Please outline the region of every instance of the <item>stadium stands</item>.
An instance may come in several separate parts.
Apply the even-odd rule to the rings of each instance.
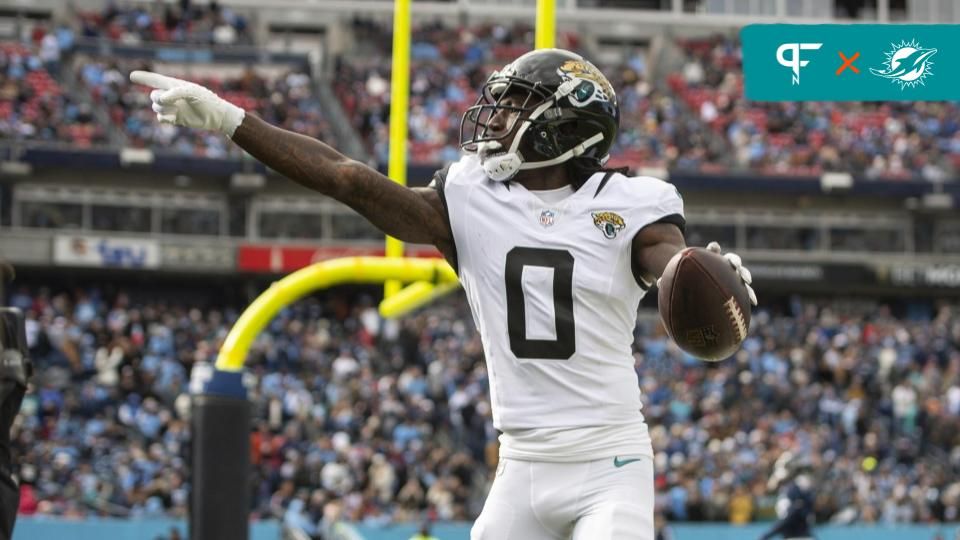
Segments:
[[[439,307],[399,325],[384,324],[369,303],[348,304],[345,297],[298,303],[271,324],[269,335],[258,341],[249,365],[257,427],[251,436],[256,475],[255,510],[258,517],[284,519],[293,501],[300,501],[315,522],[329,501],[341,500],[347,517],[358,520],[470,519],[480,509],[492,436],[479,338],[467,320],[463,302]],[[157,300],[139,304],[123,291],[115,296],[94,289],[65,293],[20,291],[11,296],[12,303],[28,311],[30,344],[41,373],[15,437],[24,465],[25,497],[20,511],[26,515],[93,516],[183,516],[186,511],[188,390],[209,367],[237,312],[223,307],[206,310]]]
[[[774,500],[765,488],[775,460],[786,450],[811,457],[808,465],[819,486],[816,508],[818,521],[907,523],[957,519],[960,506],[958,419],[960,415],[960,321],[956,306],[944,305],[927,320],[895,316],[884,306],[796,302],[788,313],[759,312],[745,348],[731,361],[711,367],[679,354],[657,327],[646,324],[638,331],[637,366],[657,457],[658,510],[673,521],[728,521],[732,507],[746,507],[748,521],[772,516]],[[258,341],[248,365],[256,427],[251,436],[257,483],[254,500],[257,517],[304,520],[316,525],[331,502],[350,520],[375,522],[473,518],[479,510],[495,450],[480,343],[462,298],[446,301],[400,323],[385,322],[363,298],[335,295],[299,303],[285,310]],[[23,513],[49,515],[182,516],[186,509],[187,390],[207,371],[237,312],[231,309],[134,298],[124,291],[107,294],[95,287],[68,292],[20,289],[11,301],[29,312],[29,341],[41,372],[14,437],[25,460]]]
[[[109,1],[101,11],[82,11],[76,14],[74,27],[81,36],[93,38],[106,38],[110,40],[130,44],[149,42],[168,42],[225,45],[251,44],[254,40],[247,19],[244,15],[218,2],[195,4],[188,1],[174,4],[155,3],[146,6],[130,5],[119,5]]]
[[[136,148],[145,148],[211,158],[236,158],[242,155],[242,151],[222,138],[210,133],[200,133],[166,125],[159,125],[149,107],[148,91],[129,82],[127,75],[130,71],[144,67],[142,61],[119,62],[90,59],[79,57],[77,62],[78,76],[84,88],[92,94],[94,101],[107,107],[112,124],[125,145]],[[195,80],[217,92],[233,103],[257,114],[276,125],[318,138],[331,138],[329,127],[314,93],[310,76],[300,70],[291,70],[271,78],[259,74],[249,66],[239,76],[222,78],[206,77]],[[217,73],[217,66],[212,66],[210,71]]]
[[[49,46],[54,51],[59,51],[57,43],[38,48],[19,43],[3,42],[0,46],[0,138],[23,141],[63,142],[81,148],[106,142],[106,131],[96,123],[90,104],[82,102],[65,90],[57,80],[55,75],[59,60],[49,56]]]
[[[617,88],[622,108],[622,131],[613,153],[615,165],[663,167],[717,173],[743,170],[776,175],[818,175],[826,171],[843,171],[874,179],[920,179],[939,182],[955,177],[960,167],[960,107],[955,103],[883,103],[874,105],[847,103],[753,103],[744,99],[739,43],[735,39],[718,36],[702,39],[681,39],[675,44],[685,59],[675,71],[649,73],[644,52],[627,55],[621,64],[601,64]],[[410,128],[412,161],[435,164],[451,160],[457,155],[459,117],[487,73],[530,45],[529,28],[487,27],[456,30],[433,24],[414,33],[414,58],[424,61],[413,65]],[[337,92],[378,161],[386,162],[389,85],[389,44],[381,39],[380,59],[367,66],[340,62],[337,71]]]
[[[249,38],[222,41],[212,37],[220,34],[223,26],[246,28],[242,18],[226,8],[210,11],[205,8],[189,8],[190,17],[178,17],[168,14],[164,23],[148,10],[136,8],[109,9],[102,14],[82,14],[80,28],[57,26],[52,32],[38,26],[27,43],[9,42],[0,43],[0,88],[0,136],[9,140],[48,143],[66,143],[75,148],[98,146],[143,148],[216,159],[235,159],[243,155],[240,150],[219,137],[157,124],[147,104],[147,91],[130,84],[127,75],[134,69],[149,68],[151,63],[143,58],[122,58],[97,54],[98,47],[77,48],[77,32],[81,40],[106,36],[125,46],[138,46],[145,41],[161,41],[181,45],[194,43],[234,44]],[[258,114],[272,123],[311,136],[333,141],[334,137],[316,95],[313,78],[302,68],[282,65],[239,68],[233,63],[209,65],[203,72],[208,75],[196,80],[221,93],[226,99]],[[212,26],[212,21],[233,21]],[[141,56],[150,50],[142,49]]]
[[[24,40],[6,36],[0,44],[0,145],[5,166],[22,158],[38,167],[38,174],[19,177],[0,169],[0,247],[14,262],[83,284],[65,292],[59,278],[33,279],[8,299],[28,312],[29,340],[40,371],[14,433],[24,481],[21,514],[45,517],[184,517],[188,507],[189,393],[200,386],[243,303],[205,302],[189,297],[217,272],[234,292],[259,290],[252,273],[274,276],[328,257],[328,241],[367,251],[383,237],[354,213],[321,197],[307,196],[243,158],[242,152],[223,137],[156,124],[145,90],[127,82],[130,69],[158,66],[204,84],[279,126],[339,144],[341,128],[363,143],[357,157],[385,167],[390,96],[390,31],[381,23],[353,16],[327,37],[350,45],[270,62],[257,16],[212,3],[104,3],[104,10],[82,12],[67,25],[37,24]],[[722,34],[623,48],[599,61],[618,90],[623,120],[611,165],[667,169],[674,182],[689,181],[687,243],[700,246],[711,240],[767,258],[753,270],[759,283],[773,283],[744,347],[733,360],[708,366],[681,355],[644,310],[634,350],[656,457],[657,512],[666,520],[752,522],[773,519],[777,494],[766,486],[776,460],[787,450],[806,457],[802,465],[816,478],[816,520],[841,524],[960,521],[960,310],[955,298],[960,282],[960,227],[953,200],[936,200],[960,175],[960,108],[957,103],[757,103],[744,100],[739,43]],[[485,365],[474,325],[463,298],[448,299],[399,322],[383,321],[361,290],[325,294],[286,308],[257,341],[247,377],[256,411],[251,437],[255,478],[253,517],[277,520],[316,536],[342,518],[371,525],[428,520],[470,520],[478,514],[496,463],[496,432],[491,426]],[[410,161],[427,172],[458,156],[459,118],[490,70],[532,46],[530,25],[477,22],[459,27],[421,20],[414,32],[410,106]],[[74,251],[57,260],[57,246],[78,239],[142,248],[158,260],[132,269]],[[101,150],[148,149],[157,155],[152,166],[115,161],[73,171],[74,158]],[[855,188],[830,193],[815,180],[826,170],[855,174]],[[593,54],[597,44],[588,29],[561,33],[559,45]],[[127,272],[144,278],[139,285],[105,285],[99,272]],[[159,272],[174,273],[188,285],[166,292],[149,281]],[[71,153],[55,161],[19,152],[39,147]],[[229,176],[240,169],[266,177],[251,188]],[[880,193],[859,188],[888,180],[910,189]],[[214,161],[230,161],[229,172],[205,168]],[[870,300],[844,298],[872,286]],[[243,256],[255,251],[261,259],[244,267]]]
[[[410,109],[410,161],[417,163],[435,164],[456,159],[459,154],[459,131],[461,114],[476,100],[476,92],[490,72],[516,56],[527,51],[532,40],[532,27],[520,23],[512,26],[490,24],[458,29],[439,23],[419,25],[413,33]],[[385,163],[388,149],[387,132],[390,90],[390,53],[389,28],[363,20],[353,22],[359,41],[370,44],[375,52],[371,60],[353,62],[354,53],[337,61],[335,90],[345,109],[373,155],[381,163]]]
[[[920,179],[939,183],[954,178],[960,169],[960,107],[955,103],[755,103],[744,100],[739,44],[735,39],[718,35],[710,38],[679,39],[671,45],[684,60],[650,69],[649,53],[640,49],[622,56],[621,63],[601,63],[617,87],[622,105],[622,130],[614,150],[614,165],[647,166],[712,173],[751,171],[771,175],[818,175],[826,171],[841,171],[872,179]],[[240,151],[215,137],[157,125],[143,104],[146,94],[130,85],[124,74],[145,64],[143,60],[106,58],[73,53],[73,30],[63,26],[35,31],[30,44],[7,43],[2,50],[7,89],[0,106],[4,137],[24,140],[65,141],[81,147],[108,142],[213,158],[238,158]],[[456,29],[439,22],[418,26],[413,36],[410,114],[410,158],[413,163],[437,165],[457,157],[459,117],[488,73],[530,46],[532,31],[528,25],[483,25]],[[368,21],[354,20],[352,30],[363,47],[336,58],[331,84],[355,130],[378,163],[386,163],[390,65],[388,28]],[[335,140],[309,74],[300,69],[266,75],[249,69],[223,77],[203,76],[197,79],[277,124],[317,137]],[[224,8],[212,12],[190,7],[188,17],[161,16],[146,9],[128,9],[83,16],[80,36],[107,35],[125,44],[156,40],[178,43],[212,42],[208,32],[192,33],[181,29],[207,28],[220,19],[229,28],[247,28],[243,18]],[[579,35],[565,32],[561,40],[567,47],[582,47]],[[115,130],[108,133],[96,120],[101,106]],[[72,66],[73,75],[61,75],[61,66]],[[165,33],[158,30],[170,26],[177,30]]]
[[[743,98],[743,81],[739,43],[734,39],[718,36],[712,38],[679,40],[678,44],[687,57],[681,70],[667,75],[669,90],[686,104],[686,120],[692,124],[692,130],[707,133],[708,141],[696,141],[688,152],[681,150],[672,166],[719,172],[725,170],[753,170],[768,174],[819,174],[825,171],[843,171],[874,179],[919,179],[939,183],[955,177],[960,169],[960,108],[956,102],[862,104],[841,102],[823,103],[751,102]],[[628,131],[642,126],[626,124]]]

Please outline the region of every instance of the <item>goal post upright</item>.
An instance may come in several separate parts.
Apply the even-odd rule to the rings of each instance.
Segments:
[[[405,295],[402,291],[386,304],[390,316],[398,316],[459,286],[455,270],[440,258],[350,257],[321,262],[295,272],[274,283],[247,307],[230,330],[218,354],[213,375],[200,394],[192,396],[191,426],[193,437],[190,474],[192,488],[190,497],[189,536],[190,540],[245,540],[249,539],[250,448],[251,409],[242,380],[242,372],[247,355],[257,336],[284,307],[314,292],[342,284],[378,284],[393,279],[401,283],[414,283],[415,288]]]

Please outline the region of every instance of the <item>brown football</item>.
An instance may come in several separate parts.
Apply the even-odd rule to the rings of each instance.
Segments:
[[[680,348],[692,355],[707,361],[718,361],[729,357],[736,352],[745,338],[750,324],[751,305],[747,291],[739,276],[727,260],[720,255],[701,248],[689,247],[680,252],[668,263],[659,282],[658,303],[660,316],[668,333]]]

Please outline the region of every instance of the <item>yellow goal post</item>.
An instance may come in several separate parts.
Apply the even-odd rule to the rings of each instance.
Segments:
[[[421,304],[460,286],[455,271],[445,260],[433,258],[349,257],[316,263],[297,271],[277,281],[257,297],[241,315],[228,334],[219,352],[215,366],[217,370],[236,372],[242,370],[247,354],[256,337],[276,315],[284,307],[314,292],[342,284],[379,284],[392,279],[404,283],[420,283],[410,296],[397,294],[379,307],[383,316],[396,316],[412,309],[411,303]],[[431,288],[426,293],[422,289],[427,287]]]

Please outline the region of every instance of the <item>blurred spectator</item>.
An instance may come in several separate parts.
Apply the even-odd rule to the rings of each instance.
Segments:
[[[672,530],[666,522],[666,521],[662,513],[656,513],[654,517],[655,531],[655,540],[676,540]]]
[[[753,500],[752,496],[743,485],[738,485],[735,489],[730,501],[729,518],[730,523],[738,525],[748,523],[752,520]]]
[[[413,535],[409,540],[439,540],[430,534],[430,527],[428,523],[424,523],[420,528],[417,534]]]

